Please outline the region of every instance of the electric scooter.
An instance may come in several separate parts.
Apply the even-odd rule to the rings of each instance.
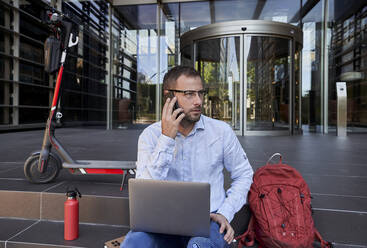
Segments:
[[[47,24],[53,32],[53,35],[48,38],[45,43],[45,71],[50,73],[58,71],[58,73],[51,107],[44,134],[42,149],[32,154],[26,161],[24,165],[24,173],[26,178],[33,183],[47,183],[53,181],[58,175],[62,168],[66,168],[73,174],[119,174],[123,175],[122,182],[120,190],[122,190],[127,173],[134,174],[136,166],[134,161],[109,161],[87,160],[74,160],[62,145],[55,137],[56,120],[61,118],[62,114],[56,110],[59,100],[59,93],[65,61],[69,48],[78,44],[78,37],[77,24],[69,17],[54,9],[50,9],[48,14],[49,20]],[[56,153],[51,151],[53,147]]]

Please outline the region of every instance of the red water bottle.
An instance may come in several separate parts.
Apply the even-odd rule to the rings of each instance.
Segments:
[[[81,199],[81,194],[77,188],[74,189],[76,190],[67,190],[67,199],[64,204],[64,239],[67,240],[74,240],[78,238],[79,232],[79,203],[77,198],[78,194]]]

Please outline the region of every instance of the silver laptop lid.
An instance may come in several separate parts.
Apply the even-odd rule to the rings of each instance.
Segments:
[[[178,235],[189,236],[196,236],[209,237],[210,231],[210,183],[166,181],[143,179],[129,179],[129,197],[130,219],[130,228],[135,231],[140,231]]]

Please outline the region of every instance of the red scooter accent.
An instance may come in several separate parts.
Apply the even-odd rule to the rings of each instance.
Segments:
[[[123,175],[121,174],[128,173],[123,171],[125,170],[121,169],[97,169],[85,168],[86,173],[89,174],[119,174]]]
[[[56,83],[55,90],[53,98],[52,105],[52,110],[54,110],[53,108],[57,106],[56,105],[58,100],[58,98],[61,82],[64,66],[63,68],[63,65],[61,65],[59,70]]]
[[[73,190],[67,191],[66,196],[67,194],[67,199],[64,204],[64,239],[67,240],[74,240],[78,238],[79,234],[79,203],[77,197],[78,193],[80,198],[81,198],[81,193],[75,187],[75,190]]]

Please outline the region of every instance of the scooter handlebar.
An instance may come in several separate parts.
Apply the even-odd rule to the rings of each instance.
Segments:
[[[55,9],[50,7],[48,11],[49,20],[45,23],[51,26],[61,27],[63,30],[63,36],[62,34],[63,39],[62,43],[65,50],[68,47],[69,43],[70,34],[71,34],[73,29],[73,25],[74,23],[74,27],[78,27],[78,24],[75,22],[68,16],[60,12]],[[75,30],[73,37],[75,38],[78,34],[78,30]]]

